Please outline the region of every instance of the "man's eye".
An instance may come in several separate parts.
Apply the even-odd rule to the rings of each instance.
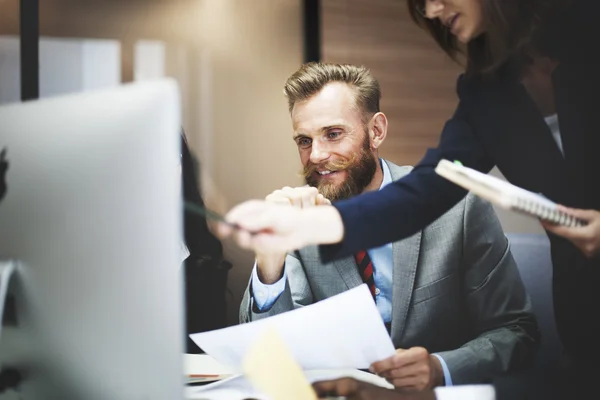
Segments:
[[[328,139],[337,139],[341,134],[341,132],[337,131],[332,131],[328,132],[327,135],[326,135]]]
[[[301,138],[297,140],[297,142],[298,146],[302,148],[306,148],[310,146],[312,142],[311,139],[305,138]]]

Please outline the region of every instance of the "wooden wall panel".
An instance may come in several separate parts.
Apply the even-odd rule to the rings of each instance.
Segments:
[[[322,60],[328,62],[360,64],[368,67],[379,81],[382,89],[381,109],[389,119],[388,137],[381,151],[381,155],[399,164],[414,164],[418,162],[427,148],[435,146],[444,123],[452,114],[457,102],[455,91],[456,80],[462,69],[442,52],[428,35],[414,24],[410,18],[404,0],[322,0]]]
[[[197,40],[197,22],[202,3],[196,0],[39,0],[40,24],[40,36],[87,38],[118,39],[128,39],[133,40],[139,38],[178,41]],[[19,0],[0,0],[0,34],[11,35],[19,35]]]

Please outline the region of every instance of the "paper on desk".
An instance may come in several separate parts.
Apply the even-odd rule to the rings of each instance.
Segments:
[[[191,400],[245,400],[250,398],[258,400],[272,400],[268,396],[253,388],[249,381],[242,376],[239,376],[228,380],[200,387],[190,387],[186,389],[185,398]],[[436,400],[496,400],[496,395],[493,385],[462,385],[447,387],[439,387],[435,388]],[[338,370],[336,371],[305,371],[306,378],[312,383],[317,381],[333,379],[344,377],[352,377],[359,380],[362,380],[388,388],[393,387],[383,379],[365,372],[356,370]]]
[[[218,382],[196,387],[187,387],[185,395],[186,399],[202,400],[206,399],[215,400],[242,400],[250,398],[260,400],[272,400],[269,396],[254,387],[246,377],[240,375]],[[345,377],[349,377],[360,380],[387,388],[394,388],[385,379],[369,373],[353,369],[341,369],[337,370],[316,370],[304,371],[304,375],[308,382],[313,383],[318,381],[335,379]]]
[[[185,389],[185,398],[189,399],[232,400],[242,400],[246,399],[267,400],[271,400],[264,394],[255,389],[252,385],[242,374],[213,383],[196,387],[192,386]]]
[[[212,357],[206,354],[184,354],[184,369],[187,381],[187,383],[195,383],[216,381],[230,377],[234,375],[234,371],[218,362]]]
[[[392,356],[395,350],[368,287],[364,284],[358,287],[311,305],[265,319],[218,330],[190,335],[196,344],[219,362],[242,372],[242,359],[250,347],[268,326],[273,326],[279,333],[290,350],[294,358],[304,370],[315,369],[366,369],[374,362]]]

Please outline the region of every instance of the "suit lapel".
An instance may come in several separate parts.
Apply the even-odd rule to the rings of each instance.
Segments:
[[[409,238],[392,243],[394,267],[393,265],[392,314],[391,338],[394,343],[398,343],[404,334],[408,312],[412,299],[414,285],[420,249],[422,232],[420,231]]]
[[[360,285],[363,283],[362,279],[358,271],[356,263],[353,256],[349,256],[335,261],[333,263],[347,287],[351,289]]]
[[[412,299],[421,242],[422,231],[419,232],[410,237],[403,240],[392,243],[393,268],[392,277],[392,315],[391,338],[394,343],[398,343],[403,335],[405,330],[408,313]],[[389,168],[393,181],[400,179],[411,171],[412,167],[400,166],[394,164],[386,160],[383,160]]]

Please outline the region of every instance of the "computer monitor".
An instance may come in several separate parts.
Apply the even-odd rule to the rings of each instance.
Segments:
[[[0,258],[17,266],[8,286],[15,304],[6,303],[5,321],[0,338],[0,357],[4,373],[21,373],[20,399],[107,399],[182,399],[184,387],[183,362],[183,302],[180,248],[182,234],[180,182],[180,113],[178,89],[172,80],[132,84],[117,88],[0,107],[0,150],[5,147],[6,193],[0,204]]]

